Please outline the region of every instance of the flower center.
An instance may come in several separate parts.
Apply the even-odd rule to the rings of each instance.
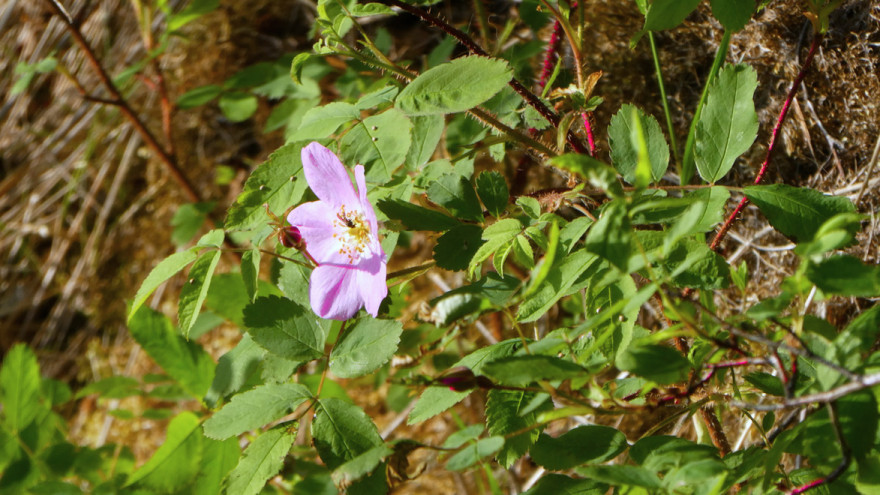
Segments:
[[[361,254],[367,250],[370,242],[370,226],[362,212],[358,211],[349,211],[343,204],[333,222],[335,230],[333,237],[340,242],[339,253],[345,255],[349,258],[349,263],[354,264],[360,260]]]

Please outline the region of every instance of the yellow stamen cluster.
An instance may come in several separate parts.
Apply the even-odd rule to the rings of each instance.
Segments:
[[[343,204],[340,209],[333,223],[336,231],[332,236],[340,242],[339,254],[345,255],[349,258],[349,262],[353,264],[359,260],[362,253],[367,249],[370,242],[370,225],[361,211],[348,211]]]

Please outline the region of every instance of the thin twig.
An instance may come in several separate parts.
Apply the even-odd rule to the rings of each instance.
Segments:
[[[416,16],[428,23],[442,30],[457,40],[471,52],[476,55],[487,57],[491,56],[465,33],[452,26],[438,17],[424,10],[405,3],[399,0],[375,0],[380,3],[397,7],[404,11]],[[516,78],[512,78],[508,84],[531,106],[555,127],[559,127],[560,117],[542,102],[539,97],[530,91]],[[570,131],[567,134],[567,141],[576,152],[584,154],[588,151],[574,133]]]
[[[851,393],[880,384],[880,372],[876,373],[857,376],[855,380],[836,388],[823,392],[798,397],[773,404],[754,404],[735,400],[730,403],[732,407],[762,411],[773,411],[808,405],[833,402]]]
[[[95,53],[85,39],[81,31],[74,23],[66,9],[56,0],[46,0],[51,9],[62,19],[68,31],[79,46],[111,98],[107,99],[87,98],[91,100],[117,106],[135,128],[149,148],[156,154],[174,179],[178,183],[189,200],[193,202],[200,202],[200,197],[195,188],[179,167],[175,158],[164,149],[125,99],[97,58]]]

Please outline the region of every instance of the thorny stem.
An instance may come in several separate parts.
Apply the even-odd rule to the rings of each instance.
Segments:
[[[398,0],[375,0],[380,3],[397,7],[420,18],[426,22],[442,30],[457,40],[471,52],[480,56],[489,57],[488,53],[466,34],[447,23],[438,17],[431,14],[422,9],[410,5]],[[508,83],[528,104],[534,108],[556,128],[560,122],[560,117],[542,102],[539,97],[530,91],[516,78],[512,78]],[[587,150],[574,133],[569,131],[567,135],[567,141],[577,153],[585,154]]]
[[[836,409],[836,405],[830,401],[826,406],[831,424],[837,441],[841,447],[842,457],[840,464],[827,476],[818,478],[808,483],[794,489],[789,493],[792,495],[801,494],[813,488],[833,482],[848,468],[851,461],[851,451],[843,436]]]
[[[69,33],[80,47],[102,83],[110,95],[111,99],[86,98],[90,100],[111,105],[120,109],[144,140],[147,145],[159,158],[174,179],[178,183],[189,200],[193,202],[200,202],[200,197],[195,188],[179,167],[175,158],[164,149],[124,98],[106,71],[98,60],[96,55],[64,7],[58,0],[46,0],[52,11],[56,13],[65,25]]]
[[[594,157],[595,151],[595,143],[589,116],[588,112],[581,112],[581,116],[583,123],[588,142],[589,150],[589,155]]]
[[[775,125],[772,131],[765,158],[759,171],[755,179],[754,184],[759,184],[762,180],[770,162],[780,130],[792,102],[811,64],[818,47],[821,43],[823,36],[822,34],[815,34],[808,53],[798,74],[792,84],[781,109]],[[718,232],[710,245],[710,249],[716,250],[735,219],[749,202],[748,197],[743,197],[737,206],[724,223]]]
[[[561,38],[560,36],[562,28],[560,23],[557,19],[554,23],[553,29],[545,51],[544,58],[542,65],[542,70],[538,82],[539,90],[543,91],[554,68],[557,58],[557,52],[561,42]]]

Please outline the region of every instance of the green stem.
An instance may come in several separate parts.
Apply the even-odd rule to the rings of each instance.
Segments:
[[[685,184],[689,183],[693,177],[695,172],[694,149],[696,125],[701,115],[702,109],[706,101],[709,87],[717,75],[726,56],[730,40],[731,31],[725,30],[708,77],[705,84],[696,110],[690,126],[685,146],[683,159],[681,163],[680,178],[680,183]]]
[[[681,159],[678,148],[673,127],[672,120],[666,93],[658,54],[653,34],[649,30],[648,35],[657,79],[663,108],[666,120],[670,142],[676,164],[681,164]]]

